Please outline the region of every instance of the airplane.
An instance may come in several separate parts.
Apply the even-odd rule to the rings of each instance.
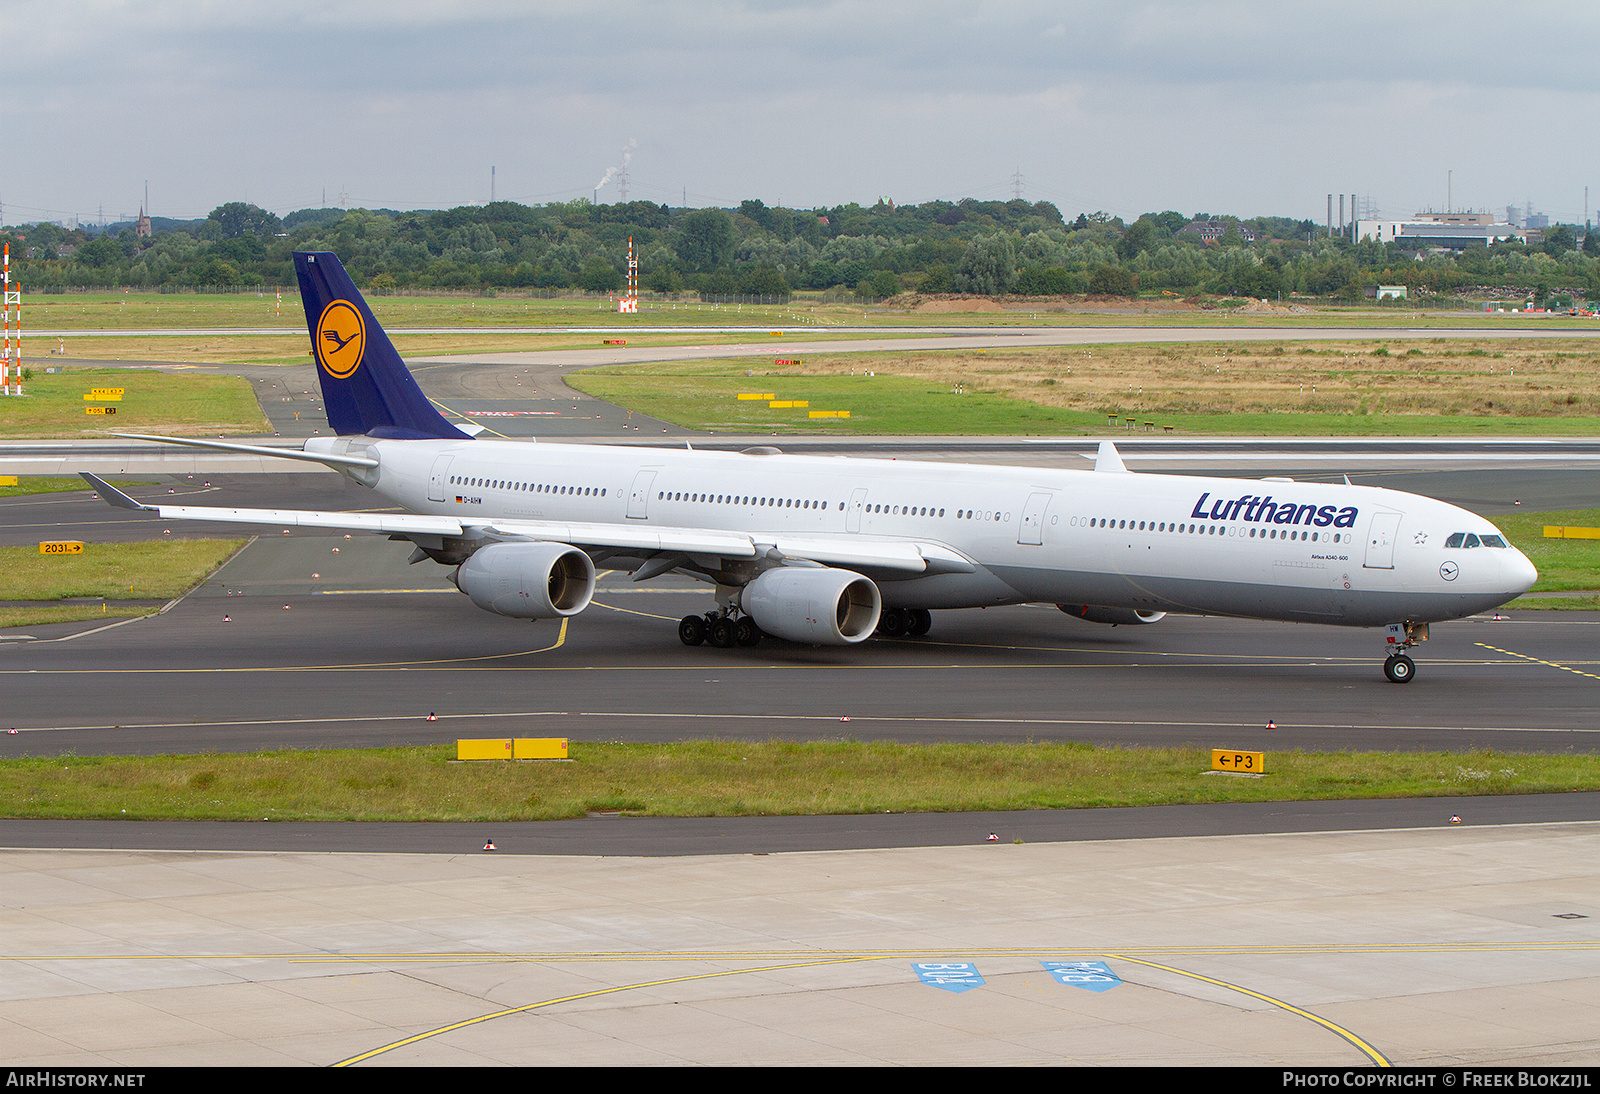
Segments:
[[[1428,638],[1429,624],[1493,609],[1532,587],[1537,570],[1489,520],[1441,501],[1377,487],[1267,479],[1202,478],[1129,472],[1111,441],[1101,441],[1092,471],[795,455],[765,445],[735,452],[483,439],[448,422],[424,395],[338,259],[332,252],[295,252],[294,262],[332,436],[311,437],[298,451],[221,441],[120,434],[136,439],[321,462],[405,512],[355,513],[142,504],[87,472],[83,476],[110,504],[186,519],[373,532],[413,543],[412,563],[427,559],[454,568],[452,582],[482,610],[530,620],[572,617],[590,605],[598,566],[630,572],[635,582],[677,573],[714,586],[714,607],[679,621],[678,636],[685,645],[752,646],[767,635],[797,643],[837,645],[928,633],[934,610],[1050,602],[1077,619],[1111,625],[1153,625],[1170,612],[1385,628],[1387,680],[1410,683],[1416,671],[1409,651]]]

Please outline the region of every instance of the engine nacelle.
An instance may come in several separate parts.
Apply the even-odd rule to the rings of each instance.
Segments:
[[[478,549],[457,570],[452,580],[480,608],[514,618],[540,619],[573,616],[589,605],[595,586],[595,570],[591,559],[581,550],[559,543],[498,543]]]
[[[1113,625],[1126,624],[1133,625],[1155,623],[1165,617],[1165,612],[1148,611],[1095,605],[1071,604],[1057,604],[1058,609],[1067,614],[1090,622]]]
[[[874,634],[881,612],[881,597],[875,584],[864,576],[848,571],[830,568],[778,567],[765,571],[743,588],[739,605],[765,633],[794,642],[831,645],[859,643]]]

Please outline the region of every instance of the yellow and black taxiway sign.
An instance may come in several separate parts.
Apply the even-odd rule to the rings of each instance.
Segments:
[[[1264,753],[1232,750],[1212,749],[1212,770],[1260,774],[1264,773]]]

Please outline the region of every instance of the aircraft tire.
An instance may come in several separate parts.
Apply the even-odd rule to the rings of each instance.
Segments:
[[[761,641],[762,633],[758,625],[752,620],[747,617],[741,617],[735,625],[735,641],[738,646],[747,648],[756,646]]]
[[[734,621],[725,617],[721,617],[713,621],[709,626],[707,637],[709,644],[715,648],[722,649],[732,648],[736,641],[736,626]]]
[[[1395,683],[1410,683],[1415,677],[1415,665],[1412,659],[1404,654],[1388,657],[1384,666],[1384,672],[1387,679]]]
[[[705,621],[701,616],[695,615],[684,616],[678,627],[678,635],[683,644],[687,646],[699,646],[705,641],[707,634],[707,629]]]
[[[913,609],[908,611],[909,621],[907,633],[911,635],[920,637],[930,632],[932,622],[931,613],[926,609]]]

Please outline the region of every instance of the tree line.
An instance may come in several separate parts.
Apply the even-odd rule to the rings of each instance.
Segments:
[[[293,285],[292,251],[313,249],[337,252],[359,286],[371,290],[576,290],[608,294],[623,288],[630,236],[639,257],[644,292],[783,297],[799,291],[843,291],[883,298],[900,293],[1050,296],[1071,294],[1285,297],[1294,294],[1357,300],[1376,284],[1403,284],[1422,296],[1483,287],[1526,292],[1543,300],[1565,293],[1600,298],[1600,239],[1559,224],[1536,246],[1510,241],[1460,252],[1409,254],[1397,244],[1329,237],[1309,220],[1147,213],[1130,223],[1102,212],[1080,213],[1070,221],[1051,202],[961,200],[898,205],[890,201],[800,210],[745,200],[735,209],[677,209],[642,201],[600,205],[583,200],[534,206],[505,202],[435,211],[304,209],[280,218],[245,202],[227,203],[197,221],[154,220],[151,236],[137,236],[131,224],[72,229],[45,222],[0,230],[27,292],[102,287],[166,290]]]

